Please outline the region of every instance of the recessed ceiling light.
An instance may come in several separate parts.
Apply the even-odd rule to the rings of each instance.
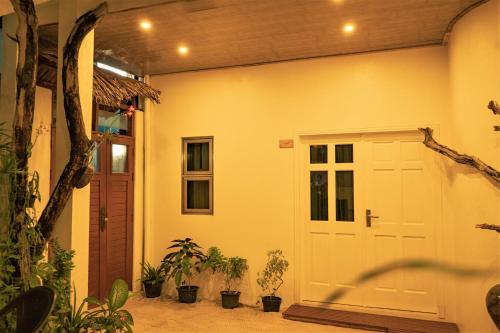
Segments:
[[[187,46],[183,45],[182,45],[178,47],[177,51],[179,54],[183,56],[188,54],[189,52],[189,48]]]
[[[151,22],[146,20],[142,20],[140,23],[140,27],[144,30],[150,30],[152,26]]]
[[[340,4],[344,2],[344,0],[332,0],[332,2],[336,4]]]
[[[355,27],[354,24],[350,23],[348,23],[343,26],[343,31],[346,33],[351,33],[355,31]]]

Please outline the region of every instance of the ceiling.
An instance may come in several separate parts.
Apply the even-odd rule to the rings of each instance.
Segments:
[[[136,74],[160,74],[289,60],[437,44],[441,44],[450,24],[455,17],[472,6],[485,2],[484,0],[178,0],[137,9],[122,10],[108,14],[96,29],[95,36],[96,59],[122,68]],[[43,37],[54,40],[57,35],[57,25],[41,27]],[[353,23],[357,29],[348,35],[342,30],[344,23]],[[177,53],[177,47],[182,44],[189,47],[189,54],[183,57]],[[139,27],[141,20],[149,20],[153,26],[148,32]]]
[[[3,16],[9,14],[13,12],[13,9],[10,1],[8,0],[0,0],[0,16]],[[37,5],[49,1],[47,0],[33,0],[34,4]]]

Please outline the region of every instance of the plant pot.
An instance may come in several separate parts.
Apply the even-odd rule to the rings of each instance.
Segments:
[[[486,298],[486,304],[487,310],[491,318],[495,324],[498,330],[500,330],[500,284],[498,284],[494,286],[488,291]]]
[[[153,283],[148,281],[144,281],[143,283],[145,295],[148,298],[155,298],[160,296],[162,288],[163,282],[157,283]]]
[[[192,303],[196,302],[197,296],[197,292],[199,288],[198,286],[181,286],[177,288],[180,303]]]
[[[279,312],[280,308],[281,300],[283,300],[279,297],[275,296],[266,296],[262,297],[263,308],[264,312]]]
[[[222,307],[226,309],[230,309],[237,308],[239,305],[239,298],[241,293],[237,291],[221,291],[220,293],[221,295]]]

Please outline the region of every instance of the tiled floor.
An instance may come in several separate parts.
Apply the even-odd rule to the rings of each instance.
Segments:
[[[362,333],[366,331],[298,322],[283,319],[280,313],[264,313],[259,308],[243,307],[231,310],[223,309],[218,304],[207,301],[202,301],[195,304],[181,304],[172,300],[148,299],[139,296],[135,296],[129,300],[126,307],[132,314],[134,318],[134,332],[138,333],[155,332],[232,332],[238,333],[243,332],[261,332],[272,333],[276,332],[317,333],[323,332],[328,333],[332,332],[339,333]]]

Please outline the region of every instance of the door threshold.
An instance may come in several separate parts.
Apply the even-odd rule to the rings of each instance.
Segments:
[[[458,327],[455,323],[407,318],[391,316],[348,311],[314,307],[295,304],[291,306],[282,314],[285,319],[319,324],[336,326],[380,332],[395,333],[459,333]]]

